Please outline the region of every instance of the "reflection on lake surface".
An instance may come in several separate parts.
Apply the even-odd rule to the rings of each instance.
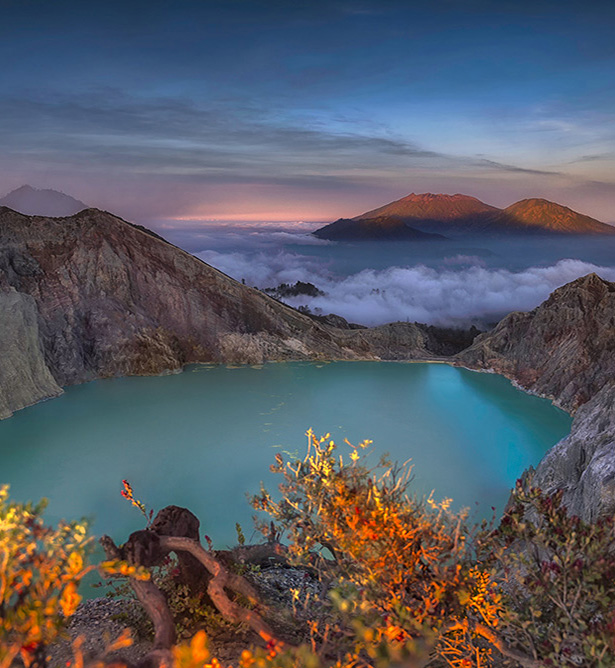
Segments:
[[[414,491],[452,497],[456,506],[478,506],[476,516],[491,516],[491,505],[502,510],[512,484],[526,466],[537,463],[546,450],[569,431],[571,419],[547,401],[518,392],[505,378],[436,364],[341,362],[324,364],[308,363],[265,364],[262,368],[210,366],[189,367],[181,374],[162,377],[139,377],[105,380],[69,388],[64,396],[24,410],[0,424],[1,482],[10,483],[12,499],[23,500],[49,497],[48,518],[91,516],[95,534],[110,533],[119,541],[142,526],[141,516],[120,497],[121,479],[130,480],[137,496],[156,510],[170,503],[188,507],[200,517],[202,530],[220,547],[235,541],[235,523],[240,521],[249,540],[252,532],[251,512],[244,493],[258,491],[261,480],[272,489],[278,482],[268,469],[277,451],[304,455],[308,426],[318,434],[330,432],[342,451],[351,451],[342,441],[373,440],[376,453],[389,452],[392,458],[403,461],[411,457],[415,467]]]

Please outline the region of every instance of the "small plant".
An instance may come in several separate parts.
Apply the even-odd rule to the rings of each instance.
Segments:
[[[124,489],[119,492],[126,499],[131,502],[131,504],[139,510],[146,520],[146,527],[149,528],[153,518],[153,508],[148,512],[144,503],[134,497],[134,493],[132,487],[128,481],[124,479],[122,482]]]

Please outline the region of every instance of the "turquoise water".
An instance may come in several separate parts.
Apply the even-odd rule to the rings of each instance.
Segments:
[[[179,375],[103,380],[69,388],[62,397],[23,410],[0,424],[0,482],[11,483],[11,496],[19,501],[49,497],[49,519],[91,517],[95,534],[109,533],[119,542],[143,524],[140,515],[120,496],[121,480],[126,477],[147,506],[156,510],[170,503],[188,507],[200,517],[202,530],[220,547],[235,542],[235,522],[240,522],[248,539],[252,533],[252,513],[244,493],[258,491],[261,480],[273,490],[277,481],[268,469],[277,451],[305,454],[305,430],[311,426],[318,435],[329,431],[345,452],[344,437],[355,443],[370,437],[378,454],[386,451],[401,462],[411,457],[415,467],[414,489],[423,494],[434,489],[436,498],[451,496],[457,506],[471,506],[476,517],[491,516],[491,505],[502,510],[512,484],[526,466],[537,463],[545,451],[569,431],[571,418],[544,400],[521,393],[502,377],[475,373],[441,364],[343,363],[322,364],[300,363],[269,364],[259,367],[192,366]]]

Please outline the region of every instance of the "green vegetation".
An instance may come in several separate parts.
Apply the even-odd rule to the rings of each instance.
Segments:
[[[469,524],[466,512],[453,512],[450,500],[437,501],[413,497],[408,490],[411,468],[382,460],[375,466],[368,465],[369,440],[355,447],[347,442],[349,456],[344,458],[329,436],[317,438],[309,431],[309,449],[304,459],[286,462],[278,455],[272,469],[281,476],[280,493],[276,498],[264,489],[251,502],[268,516],[259,525],[267,539],[284,536],[288,560],[318,577],[324,595],[314,602],[293,595],[295,634],[298,641],[282,643],[277,636],[276,621],[283,619],[280,611],[255,608],[270,624],[275,636],[262,632],[266,647],[244,648],[238,666],[255,668],[466,667],[546,666],[604,668],[615,664],[613,637],[615,613],[615,521],[609,517],[590,525],[567,515],[559,494],[549,497],[520,482],[499,526]],[[62,525],[55,530],[45,526],[39,516],[44,506],[9,504],[5,487],[0,498],[0,557],[2,629],[0,639],[0,668],[7,668],[17,655],[28,666],[55,637],[79,601],[75,586],[88,569],[83,563],[87,532],[82,524]],[[171,649],[176,668],[212,667],[221,665],[208,651],[205,630],[216,618],[205,599],[197,599],[176,577],[178,564],[171,562],[155,577],[181,626],[179,636],[192,639]],[[125,482],[124,494],[150,523],[152,517]],[[115,571],[130,577],[144,577],[134,566],[114,564]],[[243,550],[243,532],[237,527],[238,538]],[[207,559],[218,557],[210,548]]]

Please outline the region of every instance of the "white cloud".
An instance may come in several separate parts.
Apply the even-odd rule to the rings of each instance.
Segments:
[[[493,323],[509,312],[531,310],[544,301],[555,288],[593,271],[608,280],[615,281],[615,267],[606,267],[579,260],[565,259],[546,267],[532,267],[519,271],[481,266],[481,261],[471,256],[456,256],[442,268],[431,268],[421,264],[411,267],[393,267],[380,271],[367,269],[343,278],[337,277],[315,259],[283,251],[273,254],[220,253],[215,251],[207,251],[199,254],[202,259],[237,279],[260,288],[301,281],[312,283],[327,294],[313,298],[302,296],[286,300],[293,306],[305,305],[323,314],[336,313],[351,321],[371,326],[396,321],[414,321],[445,326],[466,326],[472,323],[484,326]]]

